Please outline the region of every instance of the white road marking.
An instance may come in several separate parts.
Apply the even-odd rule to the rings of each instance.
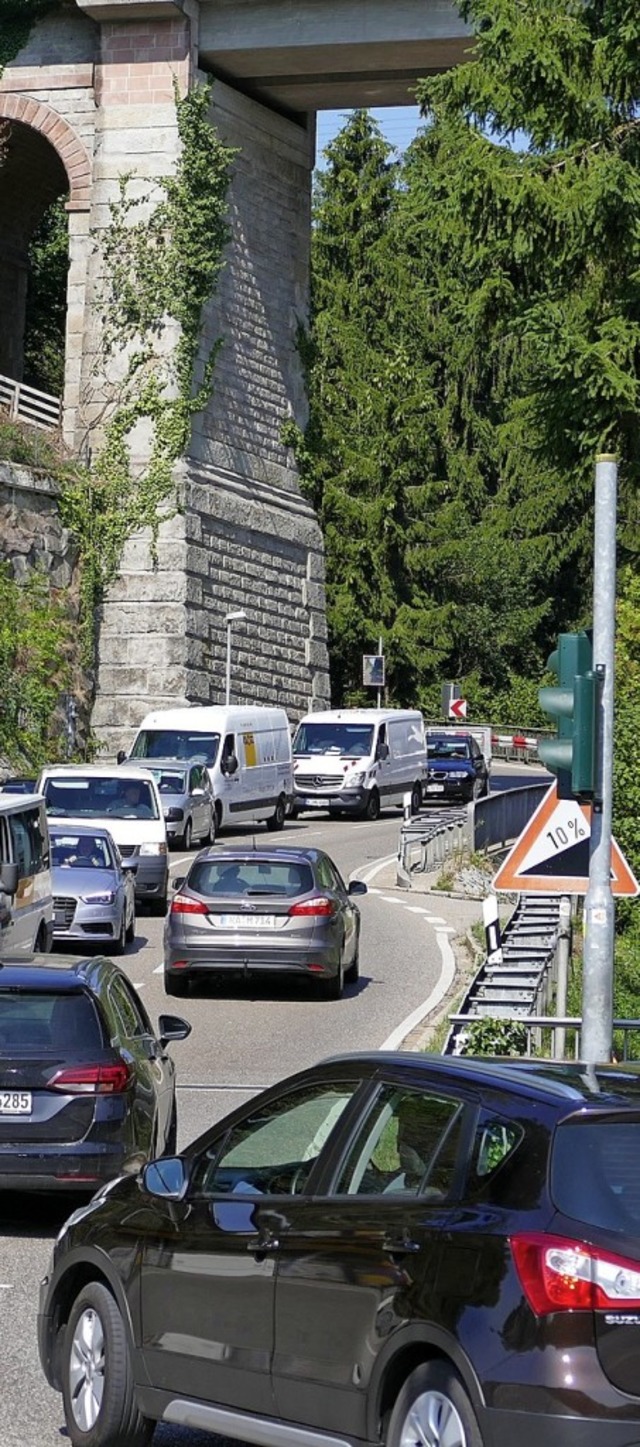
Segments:
[[[406,905],[408,912],[425,916],[429,921],[432,917],[430,915],[428,910],[423,907],[419,906],[414,906]]]
[[[436,931],[436,940],[442,957],[442,967],[438,982],[425,1001],[399,1024],[379,1048],[389,1051],[398,1049],[408,1034],[424,1020],[437,1006],[446,995],[455,978],[456,969],[455,958],[449,939],[444,931]]]
[[[393,904],[404,906],[405,901],[395,896],[382,895],[383,902],[395,903]]]
[[[178,866],[185,863],[190,862],[191,856],[187,855],[176,859],[172,861],[169,865],[169,871]]]
[[[379,860],[367,869],[358,869],[354,871],[351,877],[360,879],[366,883],[374,879],[388,864],[397,862],[397,855],[396,853]]]
[[[13,1283],[8,1284],[4,1284],[0,1283],[0,1290],[8,1290],[13,1289]]]
[[[164,969],[164,961],[161,964],[154,968],[153,973],[155,974],[159,974],[163,973]]]
[[[427,918],[427,922],[440,926],[447,926],[447,922],[444,918],[436,916],[429,914]]]
[[[145,982],[135,982],[133,987],[137,990],[140,990],[145,987]]]

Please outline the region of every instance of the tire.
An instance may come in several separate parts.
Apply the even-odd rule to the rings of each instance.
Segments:
[[[167,1137],[163,1150],[161,1154],[170,1156],[176,1154],[177,1150],[177,1129],[178,1125],[177,1110],[177,1105],[174,1099]]]
[[[136,925],[135,902],[131,913],[131,918],[126,931],[126,939],[128,943],[132,943],[135,939]]]
[[[328,979],[323,981],[321,987],[321,991],[322,999],[329,1000],[338,1000],[342,997],[344,982],[344,976],[343,963],[341,958],[337,973]]]
[[[62,1353],[62,1391],[67,1430],[73,1447],[146,1447],[156,1424],[141,1415],[136,1405],[127,1337],[121,1313],[111,1292],[100,1282],[92,1282],[83,1288],[72,1306],[65,1332]]]
[[[112,954],[119,956],[125,953],[127,941],[126,916],[126,908],[123,907],[119,933],[112,946]]]
[[[271,832],[280,832],[284,827],[286,816],[286,799],[281,795],[277,801],[275,810],[273,815],[266,820],[267,829]]]
[[[420,783],[416,781],[413,786],[411,792],[411,813],[412,817],[416,816],[419,812],[423,802],[422,787]]]
[[[215,831],[216,835],[219,833],[222,826],[222,807],[218,800],[215,805],[215,814],[216,822]]]
[[[217,830],[216,827],[216,814],[214,809],[212,809],[210,823],[208,831],[203,838],[202,843],[206,846],[213,846],[215,843]]]
[[[360,939],[358,932],[354,957],[350,965],[344,973],[344,979],[347,984],[355,984],[359,978],[359,961]]]
[[[191,849],[192,843],[192,822],[190,818],[185,825],[182,842],[183,848],[188,851]]]
[[[46,953],[48,948],[47,943],[47,932],[45,924],[41,923],[37,933],[34,945],[34,953]]]
[[[386,1447],[412,1447],[419,1443],[423,1447],[436,1447],[445,1440],[448,1447],[483,1447],[482,1435],[470,1401],[457,1373],[445,1360],[436,1360],[419,1365],[405,1381],[391,1413],[386,1438]]]
[[[377,789],[374,787],[370,792],[365,806],[362,811],[362,817],[374,823],[380,817],[380,797]]]
[[[183,998],[187,996],[189,992],[189,979],[183,975],[165,972],[164,979],[164,983],[165,993],[169,996]]]

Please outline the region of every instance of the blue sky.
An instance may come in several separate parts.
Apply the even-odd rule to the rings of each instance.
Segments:
[[[404,151],[413,139],[421,123],[418,106],[403,106],[372,109],[371,114],[379,121],[385,138],[400,151]],[[322,150],[332,140],[342,127],[349,112],[335,111],[318,112],[317,121],[317,165],[322,166]]]

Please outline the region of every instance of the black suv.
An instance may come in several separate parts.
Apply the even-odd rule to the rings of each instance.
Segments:
[[[68,1221],[41,1289],[39,1351],[48,1382],[62,1392],[69,1436],[75,1447],[140,1447],[159,1420],[272,1447],[340,1447],[383,1443],[393,1447],[636,1447],[640,1440],[640,1076],[631,1068],[457,1059],[401,1054],[369,1054],[333,1058],[268,1090],[218,1124],[178,1156],[152,1162],[138,1177],[118,1179]]]

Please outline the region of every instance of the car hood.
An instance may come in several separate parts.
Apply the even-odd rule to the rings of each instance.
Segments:
[[[103,869],[56,865],[52,871],[53,894],[76,896],[117,890],[119,880],[114,871]]]

